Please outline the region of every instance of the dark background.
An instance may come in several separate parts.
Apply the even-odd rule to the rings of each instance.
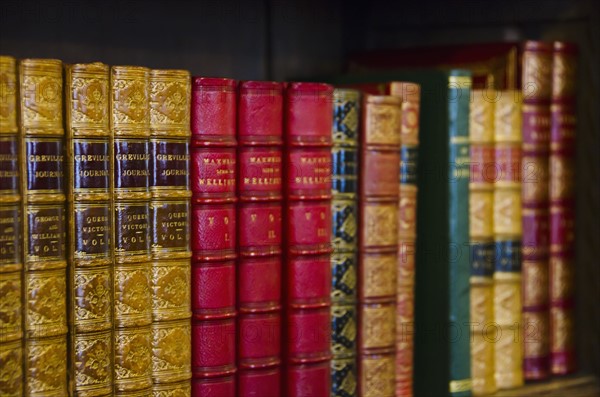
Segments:
[[[580,46],[578,108],[576,249],[577,253],[577,303],[578,351],[581,371],[600,374],[600,48],[600,2],[592,0],[524,0],[372,1],[279,1],[275,0],[145,1],[59,1],[7,0],[0,2],[0,53],[17,57],[59,58],[68,63],[99,61],[113,65],[119,64],[142,65],[154,68],[181,68],[190,70],[193,75],[230,77],[238,79],[264,79],[285,80],[343,72],[346,56],[356,51],[430,45],[534,39],[575,41]]]

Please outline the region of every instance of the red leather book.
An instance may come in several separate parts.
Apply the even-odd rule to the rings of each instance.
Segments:
[[[281,311],[282,197],[282,132],[283,100],[281,83],[272,82],[248,81],[240,84],[238,102],[238,197],[239,201],[237,213],[239,258],[237,269],[238,273],[237,304],[238,311],[237,350],[238,357],[237,396],[255,396],[272,397],[280,395],[281,379]]]
[[[198,396],[233,396],[235,392],[235,328],[236,303],[235,296],[236,223],[235,203],[236,197],[236,82],[230,79],[194,77],[192,82],[191,125],[192,134],[191,143],[190,183],[192,192],[192,213],[191,236],[192,262],[192,394]]]
[[[541,42],[528,41],[524,44],[522,88],[523,101],[522,124],[523,143],[522,158],[522,229],[523,233],[522,254],[523,329],[524,347],[524,379],[529,380],[543,379],[549,376],[548,269],[548,243],[549,233],[548,210],[548,167],[550,124],[550,106],[552,66],[552,45]]]
[[[397,259],[399,245],[398,225],[400,166],[401,99],[397,97],[367,95],[364,100],[361,137],[359,187],[359,234],[358,285],[359,307],[358,348],[359,396],[393,397],[396,391],[396,329]]]
[[[331,161],[333,102],[333,87],[327,84],[313,83],[290,83],[286,89],[285,102],[285,139],[284,162],[285,209],[284,220],[286,259],[283,271],[283,289],[285,296],[285,330],[283,338],[285,361],[285,373],[282,394],[291,397],[328,396],[330,392],[330,303],[331,275],[330,271],[331,235]]]
[[[573,44],[555,41],[553,57],[552,96],[551,112],[549,198],[550,202],[550,254],[549,263],[550,281],[549,285],[550,301],[550,338],[551,370],[553,374],[562,375],[574,372],[575,368],[574,313],[574,262],[575,258],[574,245],[574,225],[575,197],[574,193],[575,167],[576,97],[576,75],[577,47]]]

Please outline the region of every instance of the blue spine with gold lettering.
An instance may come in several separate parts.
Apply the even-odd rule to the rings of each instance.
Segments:
[[[332,150],[332,165],[333,169],[332,188],[332,243],[334,251],[331,257],[332,284],[331,293],[331,346],[333,358],[331,365],[331,396],[340,397],[356,396],[356,336],[357,312],[356,303],[357,265],[357,202],[358,134],[360,111],[360,92],[355,90],[337,89],[334,92],[334,109],[332,130],[334,146]]]

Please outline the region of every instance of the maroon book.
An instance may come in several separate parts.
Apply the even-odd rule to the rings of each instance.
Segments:
[[[574,190],[575,170],[576,92],[576,75],[577,47],[573,44],[561,42],[554,42],[552,89],[549,177],[550,225],[549,289],[550,295],[550,337],[551,373],[559,375],[575,372],[574,309],[574,223],[575,199]]]
[[[550,122],[550,106],[552,66],[552,45],[541,42],[529,41],[524,44],[522,90],[523,97],[522,130],[523,135],[522,166],[522,228],[523,232],[522,253],[522,276],[524,355],[524,376],[526,380],[537,380],[549,377],[549,317],[548,271],[549,237],[548,199],[548,182]]]
[[[333,87],[327,84],[311,83],[290,83],[286,89],[285,102],[285,135],[284,168],[285,209],[284,218],[286,264],[283,269],[283,289],[285,301],[285,331],[283,337],[285,370],[282,394],[291,397],[328,396],[330,392],[330,303],[331,275],[330,271],[331,235],[331,154],[332,138],[331,130],[333,110]]]
[[[191,123],[192,136],[191,145],[190,183],[192,192],[192,216],[191,235],[192,257],[192,375],[192,394],[199,396],[235,396],[235,360],[236,316],[235,278],[236,236],[236,82],[230,79],[194,77],[192,84]]]
[[[238,285],[237,290],[238,325],[237,334],[237,397],[251,396],[274,397],[279,395],[281,384],[281,278],[282,234],[282,129],[283,105],[282,84],[274,82],[246,81],[240,84],[238,100],[238,193],[239,203],[237,208],[238,244],[239,254],[237,272]]]

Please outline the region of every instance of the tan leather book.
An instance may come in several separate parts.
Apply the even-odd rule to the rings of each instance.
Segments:
[[[401,99],[391,96],[366,96],[363,103],[363,127],[360,143],[359,210],[359,312],[358,355],[359,377],[359,395],[366,397],[389,397],[395,395],[396,357],[396,283],[398,244],[398,223],[401,105]]]
[[[175,392],[179,396],[191,396],[191,356],[190,257],[190,201],[189,176],[190,96],[191,86],[189,72],[181,70],[151,70],[149,91],[150,97],[150,189],[151,193],[150,212],[152,266],[150,275],[152,294],[152,367],[153,395],[164,396]]]
[[[63,99],[62,61],[50,59],[25,59],[20,62],[19,70],[20,88],[20,130],[22,209],[24,218],[22,232],[24,267],[24,299],[23,310],[25,339],[24,350],[24,360],[25,394],[29,396],[63,396],[67,394],[67,311],[66,307],[67,279],[65,203]]]
[[[109,118],[109,67],[101,63],[65,65],[65,86],[67,177],[68,257],[69,262],[68,291],[70,324],[69,343],[69,383],[75,396],[93,396],[110,394],[113,388],[112,315],[113,300],[112,287],[113,248],[112,231],[112,204],[110,186],[112,175]]]
[[[0,171],[0,249],[0,294],[2,301],[0,308],[0,375],[0,393],[12,396],[22,393],[22,339],[23,335],[22,322],[22,300],[23,302],[21,275],[22,269],[22,247],[20,235],[22,216],[20,205],[20,186],[19,141],[17,117],[18,90],[16,68],[16,60],[8,56],[0,56]]]
[[[496,94],[495,90],[473,90],[470,105],[469,133],[471,164],[469,190],[470,188],[469,207],[470,255],[471,266],[470,289],[471,352],[471,370],[474,395],[486,395],[496,391],[496,384],[494,376],[494,350],[493,281],[494,259],[493,207],[495,168],[494,159],[494,107]]]
[[[146,395],[150,394],[152,383],[152,336],[151,332],[152,316],[152,296],[150,282],[151,263],[150,240],[150,196],[149,183],[150,177],[149,160],[150,115],[149,106],[149,69],[135,66],[112,66],[110,86],[111,135],[113,140],[113,155],[114,179],[112,185],[115,257],[113,276],[114,310],[114,394],[137,392]]]

